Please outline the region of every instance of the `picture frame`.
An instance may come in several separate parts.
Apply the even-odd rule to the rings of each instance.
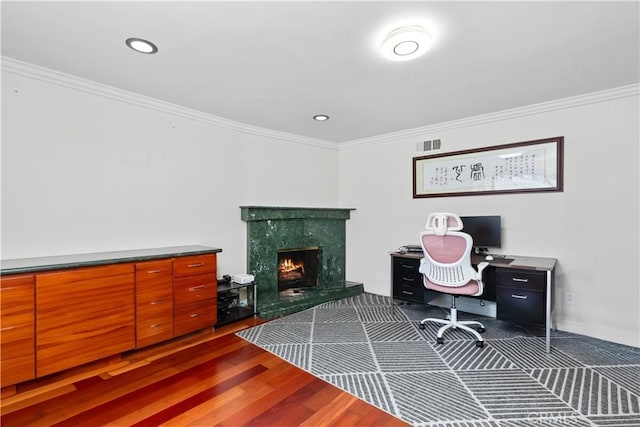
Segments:
[[[564,136],[555,137],[472,149],[446,153],[413,157],[413,198],[420,198],[538,192],[563,192],[563,154]]]

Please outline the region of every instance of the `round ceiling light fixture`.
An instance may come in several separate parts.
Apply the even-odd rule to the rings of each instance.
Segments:
[[[428,31],[423,27],[414,25],[397,28],[387,34],[382,43],[381,47],[383,55],[389,60],[398,61],[402,61],[414,59],[423,54],[432,46],[433,40]]]
[[[317,121],[327,121],[329,118],[329,116],[324,114],[313,115],[313,119]]]
[[[146,40],[138,38],[128,38],[125,42],[127,46],[139,53],[150,54],[154,54],[158,52],[158,48],[152,43]]]

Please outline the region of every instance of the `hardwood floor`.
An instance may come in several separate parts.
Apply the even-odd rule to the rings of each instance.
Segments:
[[[161,345],[124,355],[121,361],[102,361],[19,385],[16,394],[2,398],[0,423],[3,427],[20,426],[156,426],[160,425],[173,426],[331,426],[407,426],[404,422],[236,336],[235,331],[257,324],[252,318],[208,332],[196,334]]]

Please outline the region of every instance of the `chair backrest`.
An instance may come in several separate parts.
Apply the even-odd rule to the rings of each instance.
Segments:
[[[479,288],[477,294],[481,294],[483,286],[480,273],[474,269],[471,263],[471,251],[473,244],[471,236],[460,231],[463,226],[462,221],[458,215],[451,213],[433,213],[428,216],[426,230],[420,233],[419,236],[425,257],[421,260],[420,271],[426,276],[425,286],[429,287],[430,283],[440,286],[451,287],[461,287],[467,285],[472,281],[477,282]]]

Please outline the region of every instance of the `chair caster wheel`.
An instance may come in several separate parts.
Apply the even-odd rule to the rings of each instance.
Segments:
[[[438,337],[436,340],[436,343],[439,344],[443,344],[444,342],[443,338]]]
[[[419,329],[423,330],[426,329],[426,325],[422,323],[419,324]]]
[[[475,346],[476,344],[476,347],[480,348],[484,347],[484,341],[476,341]]]
[[[477,332],[482,333],[483,333],[487,330],[483,327],[478,327],[477,330]]]

